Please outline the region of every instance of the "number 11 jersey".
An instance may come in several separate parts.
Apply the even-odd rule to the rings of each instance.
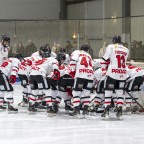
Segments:
[[[107,46],[105,53],[103,57],[104,60],[110,60],[110,64],[109,64],[107,73],[105,74],[107,75],[114,79],[119,80],[125,80],[127,77],[126,63],[128,56],[129,52],[128,48],[127,48],[120,44],[111,44]]]

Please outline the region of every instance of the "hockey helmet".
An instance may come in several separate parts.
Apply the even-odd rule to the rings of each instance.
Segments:
[[[119,36],[115,36],[113,37],[113,41],[114,45],[116,43],[121,43],[121,36],[117,35]]]
[[[87,53],[90,48],[90,46],[86,44],[85,44],[83,45],[82,45],[80,49],[86,51]]]
[[[1,40],[4,47],[8,46],[10,43],[10,37],[6,35],[3,35]]]
[[[60,66],[62,62],[62,59],[64,62],[66,58],[65,54],[61,53],[58,53],[56,58],[59,63]]]
[[[23,58],[22,54],[16,54],[15,57],[16,58],[20,60],[20,61],[24,60],[25,62],[24,56]]]
[[[60,48],[60,53],[65,53],[67,51],[63,48]]]
[[[39,52],[42,57],[45,58],[50,57],[51,53],[51,49],[50,49],[49,45],[43,45],[45,46],[41,46],[39,49]]]

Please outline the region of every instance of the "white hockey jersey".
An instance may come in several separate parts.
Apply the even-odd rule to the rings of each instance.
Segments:
[[[134,79],[136,77],[143,76],[144,74],[144,70],[140,67],[132,66],[128,66],[127,68],[127,72],[129,79],[128,80]]]
[[[3,46],[1,42],[0,44],[0,63],[1,65],[4,61],[5,60],[8,58],[8,54],[9,48],[8,46],[6,47]]]
[[[64,76],[65,75],[71,75],[72,77],[71,73],[71,69],[69,65],[66,65],[62,64],[64,65],[59,66],[60,77]]]
[[[93,72],[92,59],[90,55],[86,52],[82,50],[75,50],[71,55],[71,59],[70,64],[72,71],[76,71],[75,78],[82,78],[90,80],[93,80]]]
[[[94,73],[94,87],[97,87],[97,85],[100,81],[104,81],[106,77],[106,75],[107,69],[101,68],[97,69]]]
[[[40,60],[34,62],[34,64],[32,66],[30,73],[30,75],[41,75],[46,76],[50,74],[52,70],[53,71],[55,69],[59,70],[58,69],[58,62],[55,58],[51,57],[47,58],[44,58]]]
[[[129,50],[127,48],[120,44],[113,44],[109,45],[106,49],[106,51],[103,57],[103,59],[108,60],[110,60],[110,65],[109,63],[107,74],[105,75],[107,75],[114,79],[119,80],[125,80],[127,77],[126,63],[129,52]]]
[[[19,69],[18,74],[29,76],[30,71],[31,69],[32,63],[33,62],[35,62],[31,60],[31,57],[27,57],[23,59],[25,59],[25,61],[21,62],[19,65]],[[29,60],[31,63],[31,64],[29,64]]]
[[[11,75],[15,75],[16,77],[19,67],[20,61],[16,58],[10,58],[8,59],[4,62],[1,64],[0,69],[5,75],[9,77]]]
[[[42,59],[41,54],[40,56],[39,51],[36,51],[38,52],[34,52],[31,56],[31,59],[35,61]],[[56,54],[53,52],[51,52],[51,57],[56,57]]]

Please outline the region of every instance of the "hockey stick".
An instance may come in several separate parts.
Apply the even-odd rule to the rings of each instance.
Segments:
[[[137,103],[142,110],[144,110],[144,107],[133,97],[130,93],[126,91],[129,96]]]

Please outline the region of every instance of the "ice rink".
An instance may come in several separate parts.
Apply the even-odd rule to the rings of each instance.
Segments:
[[[111,114],[110,120],[106,121],[102,121],[99,114],[96,116],[92,116],[86,119],[73,119],[68,116],[62,111],[59,112],[57,116],[53,117],[47,117],[46,112],[40,112],[34,115],[28,115],[26,108],[21,108],[18,114],[7,114],[7,111],[3,112],[0,112],[0,144],[137,144],[144,144],[144,114],[123,115],[123,120],[119,121],[115,118],[115,114]],[[15,104],[21,101],[21,95],[22,87],[18,85],[15,85],[15,95],[14,93]]]

